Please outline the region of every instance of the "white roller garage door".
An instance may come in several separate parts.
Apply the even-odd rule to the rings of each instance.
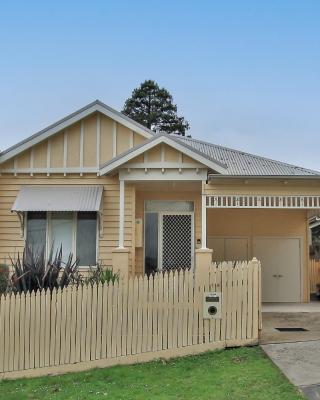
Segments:
[[[261,238],[255,237],[253,240],[253,256],[261,261],[262,269],[262,302],[297,302],[301,301],[301,271],[301,252],[300,239],[296,238],[273,238],[275,237]]]

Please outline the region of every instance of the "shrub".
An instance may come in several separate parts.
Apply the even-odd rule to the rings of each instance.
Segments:
[[[119,281],[119,274],[114,272],[111,268],[106,268],[101,264],[99,262],[95,268],[89,266],[89,270],[88,275],[85,280],[85,283],[89,284],[96,284],[100,283],[105,284],[114,283],[118,281]]]
[[[8,266],[4,264],[0,264],[0,294],[5,293],[8,287],[9,271],[9,270]]]
[[[72,253],[69,254],[67,262],[64,264],[62,260],[62,244],[53,256],[53,247],[51,248],[47,261],[46,258],[45,246],[35,248],[27,242],[21,259],[19,252],[15,260],[11,259],[13,270],[13,274],[11,278],[11,289],[16,292],[24,292],[50,289],[51,291],[55,288],[63,288],[72,283],[81,284],[81,276],[79,275],[78,260],[73,261],[73,257]]]

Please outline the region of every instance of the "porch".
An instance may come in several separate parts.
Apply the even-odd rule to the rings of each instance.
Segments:
[[[117,254],[122,256],[128,252],[126,264],[131,250],[132,265],[130,269],[134,275],[154,272],[176,268],[196,268],[212,261],[217,262],[232,260],[243,261],[256,258],[262,262],[262,300],[266,302],[297,303],[310,301],[309,260],[309,234],[308,219],[311,211],[315,212],[320,205],[318,196],[304,196],[280,195],[276,196],[208,195],[211,185],[205,181],[179,181],[175,180],[147,181],[133,181],[127,182],[123,179],[120,183],[120,214],[119,247],[114,253],[114,266],[121,265],[117,260]],[[135,194],[134,200],[135,206],[134,247],[127,249],[123,246],[123,233],[125,228],[121,224],[125,201],[121,194],[125,189],[126,185],[130,185]],[[124,271],[130,271],[127,263]],[[177,216],[188,216],[185,220]]]
[[[213,261],[244,260],[258,258],[262,264],[262,300],[269,302],[307,302],[310,298],[310,289],[308,265],[308,255],[309,235],[308,218],[320,208],[319,181],[293,175],[289,180],[279,176],[228,177],[226,168],[218,161],[209,160],[187,145],[182,145],[173,137],[158,135],[147,144],[142,145],[103,165],[100,170],[100,175],[110,175],[119,179],[119,231],[118,246],[113,252],[112,266],[120,271],[124,275],[148,274],[163,270],[179,268],[187,269],[198,268]],[[133,227],[125,224],[125,197],[126,187],[130,187],[133,204]],[[132,240],[126,240],[127,231],[131,228]]]

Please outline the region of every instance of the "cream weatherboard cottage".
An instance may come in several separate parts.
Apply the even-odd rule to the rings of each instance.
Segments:
[[[123,276],[147,273],[161,269],[184,268],[199,268],[210,261],[260,259],[262,264],[262,300],[268,302],[296,302],[309,300],[308,257],[308,219],[320,209],[320,173],[299,167],[226,148],[191,138],[155,133],[99,101],[96,101],[6,150],[0,153],[0,260],[3,264],[23,249],[27,239],[37,244],[46,242],[47,247],[63,245],[64,254],[71,252],[80,259],[81,268],[85,268],[99,260],[106,266],[119,270]]]

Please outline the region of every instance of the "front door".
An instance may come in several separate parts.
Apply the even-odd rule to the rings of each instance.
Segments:
[[[145,238],[144,242],[145,256],[145,273],[149,274],[161,270],[169,270],[177,268],[183,268],[185,269],[193,267],[194,241],[194,217],[193,202],[183,201],[147,201],[145,205]]]
[[[191,268],[192,264],[193,246],[192,247],[193,241],[192,235],[193,229],[192,213],[185,214],[181,213],[177,214],[171,213],[161,213],[160,218],[160,256],[159,269],[165,270],[169,270],[177,268],[181,268],[186,269]]]

